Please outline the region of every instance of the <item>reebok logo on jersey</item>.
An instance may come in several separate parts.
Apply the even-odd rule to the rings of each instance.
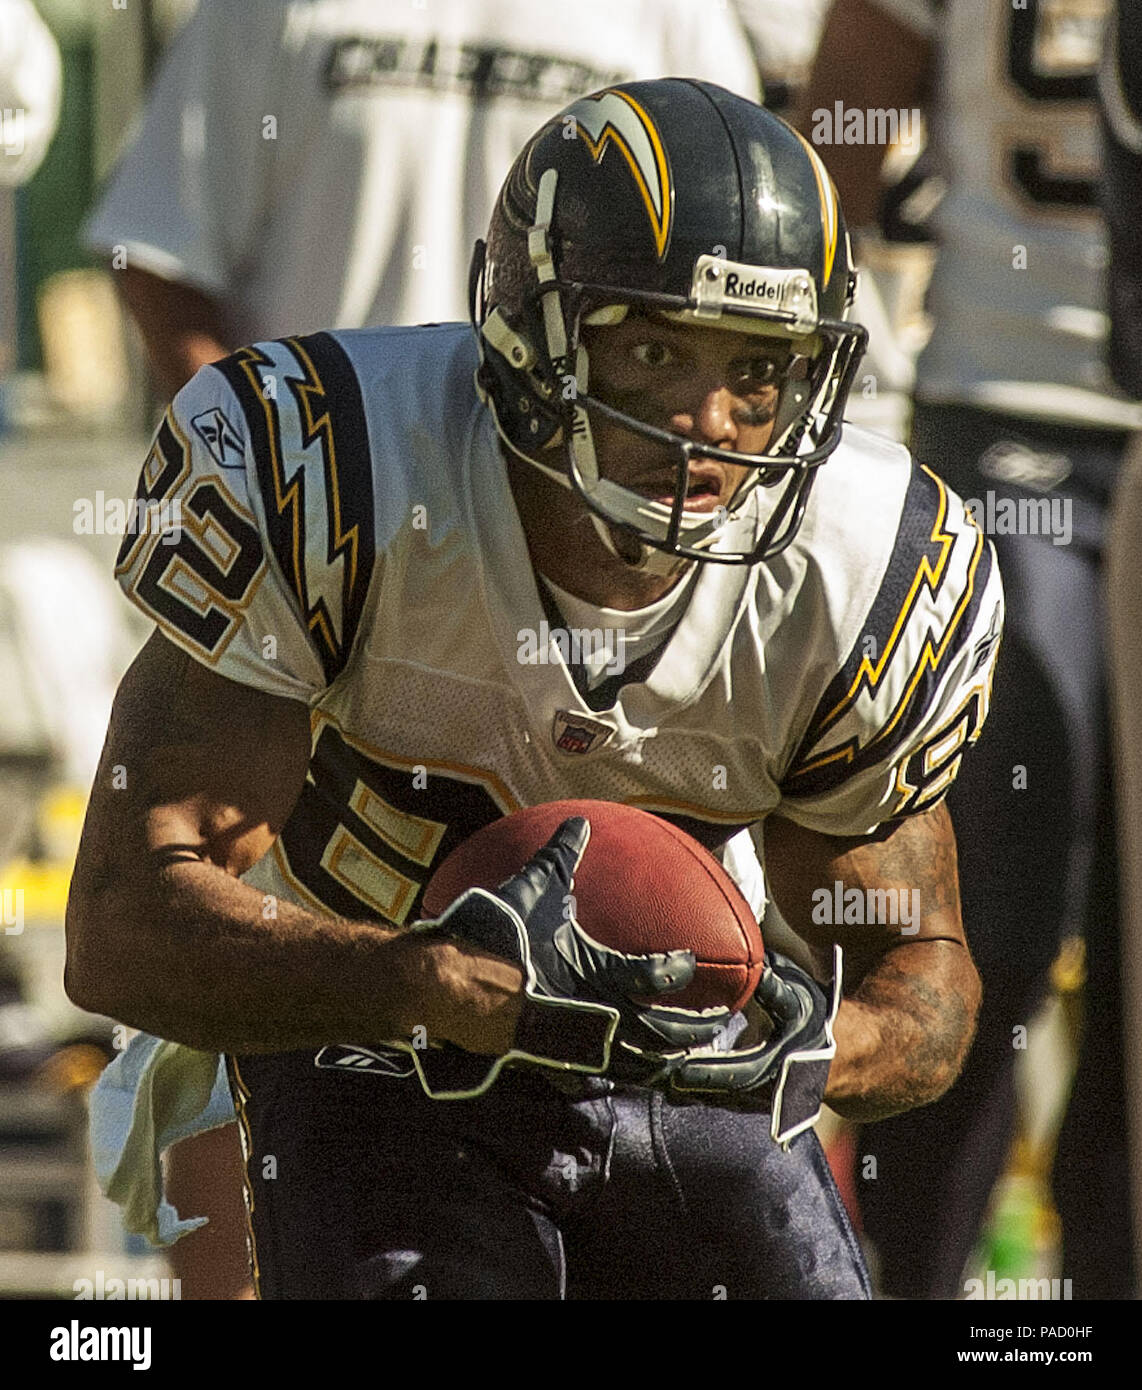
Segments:
[[[245,468],[244,442],[220,408],[215,407],[192,418],[191,424],[213,459],[222,468]]]
[[[407,1054],[395,1049],[379,1049],[356,1045],[326,1045],[315,1055],[314,1064],[318,1069],[359,1072],[403,1078],[412,1076],[415,1069]]]
[[[997,603],[993,611],[991,622],[987,631],[977,644],[975,648],[972,665],[968,673],[968,680],[986,665],[990,659],[993,651],[1000,638],[1002,626],[1001,613],[1001,605]]]
[[[997,481],[1010,483],[1035,491],[1049,491],[1069,476],[1072,470],[1071,459],[1064,453],[1035,449],[1017,441],[999,440],[988,447],[980,456],[978,466],[981,473]]]

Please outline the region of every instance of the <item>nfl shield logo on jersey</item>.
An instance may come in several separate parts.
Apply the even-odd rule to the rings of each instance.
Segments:
[[[556,749],[569,754],[585,754],[602,747],[610,740],[615,731],[611,726],[570,711],[558,710],[555,715],[553,726],[553,738]]]

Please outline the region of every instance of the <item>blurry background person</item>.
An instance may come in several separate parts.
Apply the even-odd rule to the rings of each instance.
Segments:
[[[958,831],[964,920],[985,988],[978,1036],[963,1076],[939,1103],[861,1132],[860,1151],[877,1158],[876,1181],[859,1182],[865,1227],[879,1250],[883,1291],[898,1297],[954,1297],[1011,1142],[1015,1113],[1015,1064],[1061,940],[1084,935],[1088,975],[1084,1040],[1070,1107],[1059,1141],[1053,1182],[1063,1226],[1063,1270],[1077,1298],[1124,1297],[1132,1288],[1127,1229],[1114,855],[1102,640],[1102,557],[1106,508],[1137,409],[1113,387],[1104,363],[1104,236],[1095,201],[1097,165],[1094,87],[1105,7],[1101,0],[1030,0],[1023,6],[952,0],[836,0],[825,27],[804,105],[861,113],[926,109],[930,141],[948,190],[934,217],[940,246],[929,295],[934,331],[918,363],[911,448],[967,499],[976,499],[997,549],[1009,604],[990,727],[949,799]],[[818,145],[855,227],[873,220],[883,150],[865,134],[841,143],[836,130],[830,147]],[[1006,534],[1005,498],[1016,516],[1034,517],[1038,534]]]
[[[704,78],[756,99],[759,79],[750,48],[733,11],[687,0],[583,0],[574,7],[531,0],[350,0],[336,5],[268,0],[201,0],[163,62],[137,127],[87,227],[87,240],[106,260],[143,337],[162,396],[171,396],[202,366],[249,342],[322,329],[467,319],[468,270],[474,241],[484,235],[495,195],[519,148],[548,115],[575,97],[615,81],[673,74]],[[169,1252],[185,1298],[249,1295],[237,1130],[228,1126],[172,1148],[168,1157],[168,1194],[179,1211],[210,1217],[209,1224],[179,1241]]]
[[[0,1290],[10,1292],[9,1251],[42,1269],[84,1238],[86,1188],[80,1095],[112,1054],[108,1027],[59,1003],[57,952],[68,876],[85,788],[96,766],[103,739],[100,727],[129,653],[114,585],[94,558],[72,540],[45,533],[20,505],[27,481],[6,467],[0,475],[0,665],[4,673],[4,696],[0,708]],[[27,244],[22,218],[29,185],[43,165],[57,131],[64,92],[60,45],[30,0],[0,0],[0,435],[13,439],[7,392],[22,349],[20,273]],[[71,526],[70,494],[55,529]],[[3,462],[13,461],[7,443]]]
[[[745,36],[732,12],[683,0],[583,0],[575,6],[520,0],[348,0],[341,4],[203,0],[163,62],[139,125],[88,227],[88,242],[110,256],[120,287],[143,334],[164,394],[173,394],[197,368],[244,343],[325,328],[465,319],[469,257],[512,154],[550,111],[611,81],[674,73],[702,77],[756,98],[757,75]]]
[[[55,132],[59,114],[61,87],[61,66],[58,46],[30,0],[0,0],[0,185],[13,186],[29,179],[38,167]]]
[[[1142,1269],[1142,435],[1135,435],[1116,490],[1107,551],[1108,639],[1119,822],[1125,1056],[1130,1150],[1135,1274]],[[1142,238],[1138,233],[1142,210],[1142,0],[1119,0],[1109,30],[1099,84],[1105,155],[1103,190],[1110,244],[1109,299],[1111,316],[1110,361],[1117,384],[1142,401]]]
[[[916,353],[923,344],[926,324],[919,307],[932,264],[927,235],[913,229],[889,243],[876,225],[912,191],[915,180],[905,177],[923,150],[923,132],[909,129],[896,149],[890,152],[883,183],[881,217],[870,219],[853,239],[854,255],[860,274],[853,316],[870,330],[869,346],[847,406],[846,419],[903,443],[908,423]],[[754,52],[762,83],[765,106],[796,125],[830,0],[733,0]]]
[[[59,763],[80,763],[79,776],[88,766],[76,748],[65,713],[54,715],[55,702],[43,696],[61,693],[57,684],[32,669],[29,659],[37,650],[37,595],[44,596],[41,580],[53,565],[37,546],[0,545],[0,651],[8,677],[5,706],[0,723],[0,870],[25,849],[32,835],[38,800]],[[34,175],[55,132],[60,108],[61,66],[57,43],[29,0],[0,0],[0,377],[14,358],[16,313],[14,188]],[[11,1078],[37,1066],[50,1050],[49,1036],[34,1011],[25,1004],[18,974],[5,959],[8,945],[0,934],[0,1076]],[[0,434],[4,429],[3,404],[0,397]],[[75,713],[72,699],[66,713]]]
[[[51,34],[29,0],[0,0],[0,377],[14,358],[16,311],[15,276],[15,215],[11,190],[29,179],[39,166],[56,129],[60,109],[61,69],[59,50]],[[3,430],[3,405],[0,399],[0,434]]]

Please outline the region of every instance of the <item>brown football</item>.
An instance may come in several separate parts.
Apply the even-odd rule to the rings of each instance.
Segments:
[[[436,917],[468,887],[494,888],[518,871],[568,817],[583,816],[591,823],[591,836],[574,880],[575,918],[590,937],[614,949],[633,954],[679,949],[690,949],[697,959],[694,979],[683,990],[660,997],[662,1003],[693,1008],[724,1006],[742,1008],[759,982],[763,958],[761,931],[746,900],[723,866],[697,841],[667,821],[631,806],[597,800],[567,800],[533,806],[487,825],[462,843],[439,865],[424,893],[422,916]]]

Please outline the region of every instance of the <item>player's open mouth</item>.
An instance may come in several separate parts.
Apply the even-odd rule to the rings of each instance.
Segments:
[[[723,480],[717,468],[691,467],[685,505],[686,511],[715,511],[720,504]],[[673,479],[655,478],[638,485],[636,490],[649,499],[669,508],[674,500]]]

